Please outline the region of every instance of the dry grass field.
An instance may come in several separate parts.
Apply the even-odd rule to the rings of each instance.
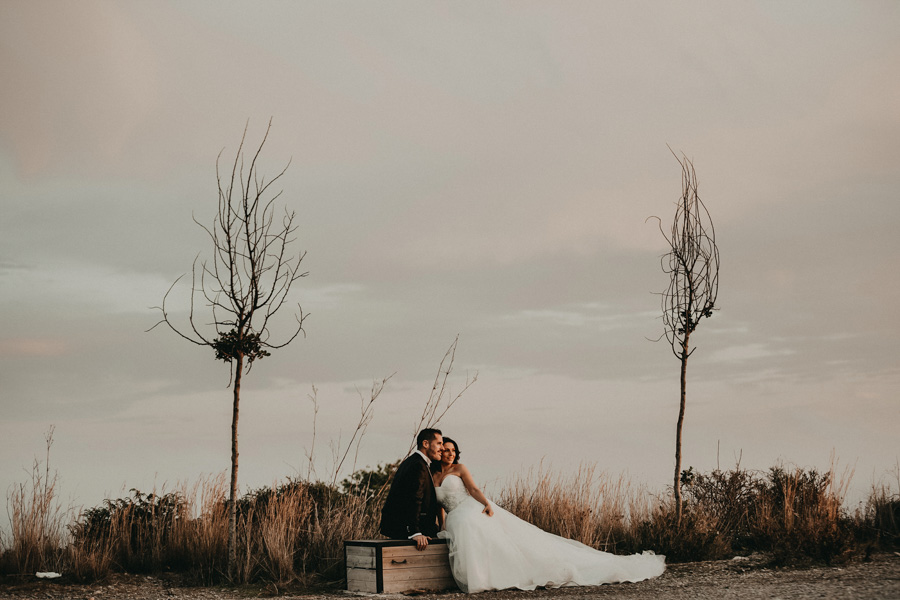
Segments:
[[[230,584],[314,589],[322,585],[341,587],[343,540],[376,538],[381,505],[391,466],[356,473],[339,485],[297,480],[247,493],[238,504],[239,565],[234,582],[224,577],[227,531],[225,476],[202,479],[194,484],[107,500],[103,505],[78,512],[61,508],[55,496],[55,477],[37,465],[31,482],[17,487],[7,499],[12,528],[0,546],[0,571],[5,585],[28,580],[39,570],[63,573],[67,582],[91,584],[125,573],[147,575],[174,574],[194,585]],[[741,470],[683,474],[687,510],[680,523],[675,520],[670,499],[588,465],[571,474],[556,474],[540,468],[524,476],[511,479],[497,495],[497,502],[522,518],[546,530],[610,552],[625,554],[647,549],[666,555],[668,565],[727,559],[741,555],[765,556],[766,568],[851,565],[862,561],[876,553],[897,551],[900,500],[889,484],[873,489],[866,507],[851,513],[841,504],[850,476],[776,467],[764,473]]]

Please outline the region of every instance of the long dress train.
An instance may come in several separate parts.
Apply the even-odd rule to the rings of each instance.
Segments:
[[[438,501],[447,512],[444,529],[438,536],[447,539],[452,573],[462,591],[472,593],[488,590],[513,588],[532,590],[539,586],[553,587],[601,584],[619,582],[635,582],[661,575],[665,568],[665,557],[648,552],[628,556],[616,555],[594,549],[584,544],[548,533],[493,504],[494,514],[491,518],[482,513],[484,506],[468,494],[460,477],[449,474],[436,489]]]

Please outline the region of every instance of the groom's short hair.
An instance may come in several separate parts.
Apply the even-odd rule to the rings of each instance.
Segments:
[[[442,433],[439,429],[427,428],[419,432],[416,439],[417,447],[421,449],[423,442],[433,440],[438,435],[442,435]]]

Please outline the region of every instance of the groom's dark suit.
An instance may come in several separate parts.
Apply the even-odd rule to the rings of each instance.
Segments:
[[[387,537],[395,539],[406,539],[415,534],[420,533],[429,537],[436,537],[438,529],[437,522],[438,505],[430,470],[424,458],[418,453],[413,453],[400,464],[396,472],[382,511],[381,533]]]

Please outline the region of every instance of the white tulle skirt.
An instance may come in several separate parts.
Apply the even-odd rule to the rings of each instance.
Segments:
[[[482,513],[483,505],[469,496],[446,515],[445,528],[438,536],[448,541],[451,570],[458,585],[464,592],[473,593],[487,590],[515,588],[530,591],[540,586],[550,587],[592,585],[621,582],[636,582],[661,575],[665,569],[664,557],[648,552],[627,556],[614,555],[546,532],[493,504],[494,515],[490,517]]]

